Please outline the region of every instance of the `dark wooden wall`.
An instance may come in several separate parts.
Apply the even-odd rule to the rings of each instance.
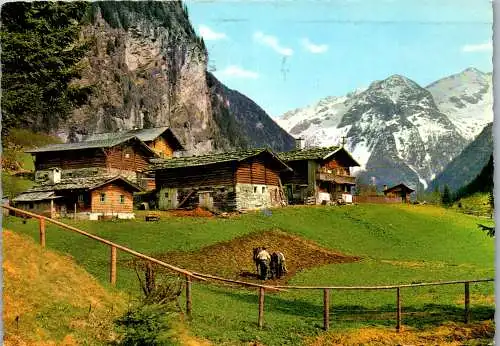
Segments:
[[[243,161],[239,163],[236,172],[236,183],[249,184],[259,184],[268,185],[279,186],[279,171],[270,164],[264,157],[256,157]]]
[[[128,144],[126,145],[122,145],[107,149],[104,150],[106,159],[106,167],[132,171],[142,171],[147,168],[148,164],[148,158],[152,156],[147,154],[144,151],[144,150],[135,145]]]
[[[293,172],[285,172],[281,173],[281,179],[283,185],[292,184],[308,184],[308,160],[303,160],[301,161],[295,161],[287,162],[287,165],[293,169]]]
[[[84,150],[78,150],[49,152],[36,154],[35,165],[36,170],[42,170],[54,167],[58,167],[62,169],[73,169],[91,167],[106,167],[106,159],[104,154],[101,149],[88,149]]]
[[[222,163],[196,167],[185,167],[172,169],[156,170],[156,186],[158,190],[165,187],[175,188],[179,188],[205,186],[216,186],[220,185],[229,186],[234,186],[235,181],[234,177],[235,167],[234,163],[230,162],[231,163]]]

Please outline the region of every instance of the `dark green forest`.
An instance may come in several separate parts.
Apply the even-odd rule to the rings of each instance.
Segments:
[[[66,120],[72,109],[87,100],[88,95],[92,92],[91,87],[82,87],[71,85],[71,80],[80,76],[82,67],[79,63],[89,47],[89,43],[80,41],[79,34],[85,13],[88,11],[89,3],[83,2],[11,2],[3,4],[1,12],[1,30],[0,35],[2,50],[2,133],[5,134],[12,127],[29,128],[36,131],[48,131],[56,127],[61,120]]]

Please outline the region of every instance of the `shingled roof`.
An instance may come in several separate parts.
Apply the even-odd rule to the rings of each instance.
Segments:
[[[325,160],[337,153],[343,153],[348,156],[348,158],[352,160],[352,166],[360,166],[358,162],[349,154],[345,148],[337,146],[333,146],[329,147],[319,147],[303,149],[286,152],[281,152],[277,155],[285,162],[305,160]]]
[[[124,182],[138,192],[143,190],[138,186],[127,179],[121,176],[113,176],[101,175],[99,176],[95,176],[75,178],[69,178],[63,179],[58,183],[53,184],[49,183],[46,183],[39,186],[36,186],[24,192],[25,193],[32,193],[36,192],[70,190],[76,190],[81,189],[88,190],[92,190],[112,182],[119,180]]]
[[[184,167],[201,166],[225,162],[240,161],[253,157],[266,152],[270,155],[283,166],[284,170],[291,170],[278,156],[268,149],[258,148],[260,149],[248,149],[244,150],[221,153],[196,156],[185,157],[165,159],[150,159],[151,164],[148,170],[151,171],[162,169],[168,169]]]
[[[49,200],[53,199],[60,198],[60,196],[56,196],[54,191],[43,191],[41,192],[24,192],[19,195],[12,200],[15,202],[28,202],[45,200]]]
[[[169,138],[169,142],[173,145],[175,150],[183,150],[183,146],[172,131],[167,125],[163,127],[159,127],[144,129],[135,129],[126,131],[118,132],[97,133],[86,136],[83,140],[85,141],[108,140],[120,138],[125,138],[131,136],[135,136],[140,140],[144,142],[149,142],[154,140],[164,134]]]
[[[30,153],[52,152],[57,151],[63,151],[80,150],[96,148],[109,148],[126,142],[132,140],[138,141],[143,148],[156,156],[158,155],[143,142],[133,135],[129,135],[125,136],[116,136],[105,139],[100,139],[89,141],[85,141],[73,143],[56,144],[52,144],[37,148],[24,151]]]

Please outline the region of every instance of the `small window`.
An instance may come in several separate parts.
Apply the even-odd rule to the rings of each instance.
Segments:
[[[106,201],[106,195],[105,193],[101,193],[100,196],[100,202],[103,203]]]
[[[266,189],[266,187],[262,187],[262,193],[265,193]]]
[[[83,202],[84,198],[83,194],[79,194],[81,195],[78,195],[78,202]]]
[[[169,197],[169,193],[167,192],[165,192],[164,195],[165,198],[168,198]]]
[[[124,204],[125,202],[125,196],[124,195],[120,195],[120,204]]]
[[[130,158],[130,154],[129,153],[125,153],[125,158]]]
[[[28,205],[29,209],[34,209],[34,203],[29,203],[29,207]]]
[[[254,186],[254,193],[257,193],[257,188],[258,187]]]

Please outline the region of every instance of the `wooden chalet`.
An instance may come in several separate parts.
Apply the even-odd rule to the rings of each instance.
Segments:
[[[121,132],[92,134],[84,137],[84,141],[109,140],[114,138],[134,136],[146,144],[151,149],[158,154],[159,157],[164,158],[169,158],[173,157],[175,152],[184,150],[184,148],[175,135],[169,127],[155,127],[157,128],[139,129],[135,129]]]
[[[217,154],[176,158],[165,160],[152,160],[151,171],[155,173],[155,177],[158,194],[158,208],[164,210],[185,207],[204,207],[210,210],[226,211],[265,208],[283,205],[285,199],[281,187],[280,172],[291,170],[288,166],[272,152],[266,149],[253,149]]]
[[[53,218],[66,217],[95,220],[102,218],[114,217],[124,219],[134,218],[133,207],[133,193],[141,191],[140,187],[122,176],[101,176],[81,178],[72,178],[60,179],[55,173],[55,180],[46,182],[42,185],[31,188],[13,199],[14,206]]]
[[[54,144],[26,151],[34,155],[35,173],[35,181],[41,183],[48,180],[54,169],[60,169],[62,179],[73,178],[79,178],[103,175],[121,175],[132,181],[136,182],[145,188],[147,187],[147,180],[142,173],[148,166],[150,158],[160,157],[157,153],[134,135],[118,136],[113,138],[90,140],[76,143]]]
[[[400,198],[402,203],[403,202],[410,203],[410,197],[411,193],[415,191],[415,190],[402,183],[399,184],[389,188],[385,185],[384,184],[384,188],[383,192],[386,197],[393,198]]]
[[[360,166],[343,147],[321,147],[315,148],[299,149],[287,152],[283,152],[278,154],[281,159],[289,166],[293,169],[293,171],[282,174],[281,178],[286,191],[289,203],[294,204],[317,204],[328,203],[341,200],[346,203],[352,203],[351,187],[355,186],[355,177],[351,175],[350,167]]]

